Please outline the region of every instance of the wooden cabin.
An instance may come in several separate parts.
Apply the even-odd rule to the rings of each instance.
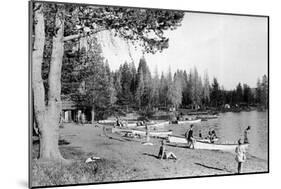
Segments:
[[[66,123],[70,123],[72,122],[84,124],[87,123],[91,123],[92,121],[92,107],[88,105],[79,105],[72,101],[62,101],[62,122]]]

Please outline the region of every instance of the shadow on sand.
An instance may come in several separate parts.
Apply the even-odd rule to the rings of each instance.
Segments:
[[[206,165],[199,163],[195,163],[195,164],[203,167],[206,168],[215,170],[222,171],[230,173],[234,173],[232,171],[228,170],[225,168],[219,168],[211,166]]]
[[[171,144],[167,143],[166,146],[174,147],[181,148],[189,148],[185,145],[183,145]]]
[[[142,155],[150,156],[155,158],[158,159],[159,159],[158,156],[154,155],[155,154],[143,153]]]

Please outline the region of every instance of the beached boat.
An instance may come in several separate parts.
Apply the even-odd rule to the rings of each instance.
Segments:
[[[103,124],[112,124],[116,123],[116,120],[99,120],[98,123]]]
[[[194,149],[200,149],[213,150],[217,150],[230,152],[234,152],[236,148],[239,145],[235,144],[223,144],[211,143],[206,141],[200,140],[196,140],[196,142],[194,144]],[[183,137],[178,136],[174,136],[170,135],[172,136],[168,136],[168,142],[173,143],[187,143],[187,140]],[[248,144],[243,144],[244,148],[248,148]]]
[[[147,124],[149,128],[155,128],[162,127],[169,124],[169,121],[158,122],[152,121],[150,122],[147,123]],[[145,128],[145,125],[139,125],[136,123],[127,123],[129,124],[125,124],[124,126],[130,128],[136,127],[137,128],[141,129]]]
[[[201,119],[192,119],[190,120],[175,121],[170,122],[173,124],[191,124],[200,123],[201,121]]]
[[[112,133],[120,133],[136,135],[141,136],[146,136],[146,131],[144,130],[128,129],[116,128],[112,128]],[[149,131],[149,135],[153,137],[167,137],[172,134],[172,131]]]
[[[187,142],[186,138],[182,136],[169,135],[168,138],[168,142],[173,143],[175,143],[186,144]],[[196,141],[203,142],[205,142],[210,143],[210,139],[196,139]],[[219,140],[218,138],[215,138],[214,141],[215,142]]]
[[[129,128],[137,128],[141,129],[145,128],[145,125],[141,125],[137,124],[140,122],[136,121],[123,121],[123,126]],[[169,124],[169,121],[164,121],[160,122],[150,121],[151,122],[147,122],[147,125],[151,128],[153,128],[162,127]],[[102,120],[98,121],[98,123],[103,124],[107,124],[114,125],[116,124],[116,120]]]

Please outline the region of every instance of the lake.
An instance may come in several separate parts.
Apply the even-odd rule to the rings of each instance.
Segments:
[[[261,112],[255,111],[245,112],[243,111],[238,113],[229,112],[225,113],[220,113],[219,118],[206,121],[196,124],[194,124],[194,136],[198,138],[199,130],[201,130],[203,137],[207,137],[209,129],[214,129],[221,142],[226,143],[236,143],[239,138],[244,139],[244,131],[247,126],[250,125],[251,129],[249,133],[249,140],[250,144],[248,152],[252,155],[262,159],[267,160],[268,152],[268,112]],[[189,128],[190,123],[185,125],[169,125],[168,127],[173,130],[173,134],[179,135],[183,135]]]

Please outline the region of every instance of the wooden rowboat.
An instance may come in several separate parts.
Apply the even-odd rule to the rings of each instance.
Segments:
[[[142,136],[146,136],[146,131],[142,130],[128,129],[116,128],[112,128],[112,133],[122,133],[136,135]],[[167,137],[172,134],[172,131],[149,131],[149,135],[153,137]]]
[[[116,123],[116,120],[99,120],[98,123],[103,124],[112,124]]]
[[[202,116],[197,116],[198,119],[206,119],[204,120],[212,119],[216,119],[220,116],[216,115],[200,115]]]
[[[212,143],[204,141],[196,140],[194,144],[194,149],[199,149],[214,150],[218,150],[222,151],[233,152],[234,154],[236,147],[239,145],[237,144],[220,144]],[[170,135],[172,136],[168,136],[168,141],[171,143],[179,143],[183,144],[188,142],[187,141],[184,137],[177,136],[174,136]],[[248,148],[248,144],[242,144],[243,147],[247,149]]]
[[[191,124],[200,123],[201,121],[201,119],[194,119],[190,120],[176,121],[172,122],[172,124]]]
[[[168,142],[173,143],[187,144],[187,139],[185,137],[181,136],[169,135],[168,138]],[[210,140],[211,139],[195,139],[196,141],[201,142],[211,143]],[[216,138],[214,140],[215,142],[219,140],[220,139]]]
[[[169,124],[169,121],[158,122],[150,121],[152,122],[148,122],[147,124],[149,128],[157,128],[162,127]],[[137,122],[133,123],[124,124],[124,127],[130,128],[134,128],[143,129],[147,126],[143,125],[140,125],[142,126],[137,125]]]

